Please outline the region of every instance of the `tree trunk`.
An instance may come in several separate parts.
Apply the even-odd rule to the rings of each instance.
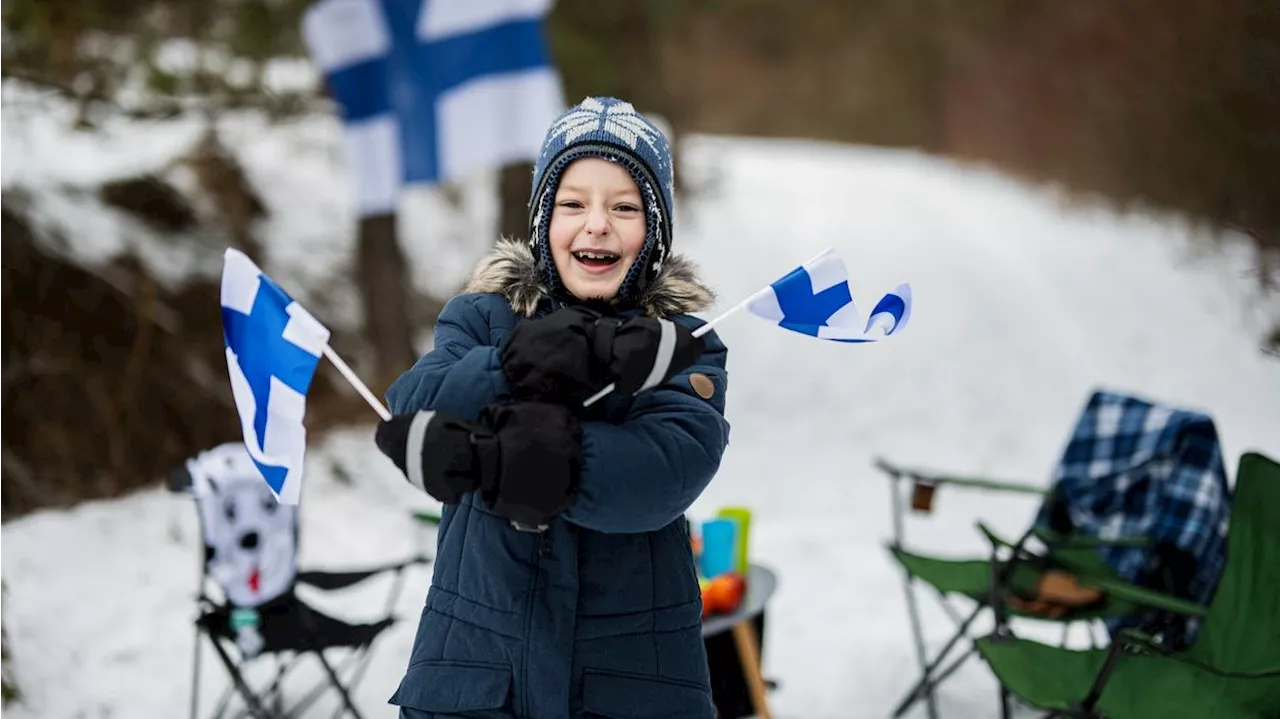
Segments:
[[[389,213],[360,218],[357,273],[364,312],[364,331],[366,340],[373,351],[375,391],[380,390],[400,373],[409,368],[418,358],[412,342],[412,330],[408,315],[408,305],[411,295],[406,260],[398,243],[396,214]]]
[[[533,169],[532,163],[522,162],[509,164],[502,168],[500,178],[500,207],[499,232],[501,237],[528,239],[528,199],[531,193]]]

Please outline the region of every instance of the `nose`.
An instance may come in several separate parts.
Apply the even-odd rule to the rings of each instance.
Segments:
[[[240,542],[240,546],[244,549],[253,550],[259,545],[259,534],[256,532],[248,532],[241,537]]]
[[[607,211],[602,207],[593,207],[588,212],[584,229],[589,235],[596,236],[601,236],[607,234],[609,230],[608,215]]]

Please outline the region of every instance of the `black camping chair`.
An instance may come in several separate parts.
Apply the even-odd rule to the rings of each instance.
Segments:
[[[278,504],[242,444],[230,442],[200,454],[169,474],[169,487],[172,492],[188,494],[196,500],[204,543],[193,662],[193,681],[190,711],[192,719],[199,717],[202,639],[208,639],[230,680],[210,717],[227,716],[234,696],[241,697],[245,706],[230,716],[269,719],[300,716],[331,688],[339,694],[340,704],[334,715],[361,716],[350,696],[365,671],[372,642],[395,621],[391,613],[403,584],[405,568],[431,562],[426,556],[416,556],[400,562],[343,572],[299,571],[297,564],[298,507]],[[301,583],[323,592],[346,588],[388,572],[394,576],[382,620],[353,624],[324,614],[305,603],[294,590]],[[286,707],[283,686],[287,674],[309,655],[317,657],[325,679]],[[249,667],[267,658],[276,661],[274,678],[264,687],[255,689],[245,676]],[[340,663],[333,661],[331,653],[345,653]]]

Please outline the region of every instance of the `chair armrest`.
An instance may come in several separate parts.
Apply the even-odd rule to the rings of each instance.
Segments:
[[[1185,616],[1202,617],[1208,615],[1208,608],[1197,603],[1158,591],[1137,586],[1115,577],[1087,575],[1077,577],[1080,585],[1098,589],[1109,595],[1153,609],[1165,611]]]
[[[972,478],[941,474],[895,465],[882,458],[876,458],[873,465],[892,479],[907,479],[937,485],[953,485],[973,489],[1028,494],[1043,496],[1049,493],[1047,489],[1024,483],[994,480],[983,478]]]
[[[1075,534],[1070,535],[1057,533],[1044,527],[1036,527],[1034,531],[1039,538],[1051,549],[1084,549],[1110,547],[1147,547],[1151,545],[1151,539],[1142,536],[1134,537],[1106,538]]]
[[[975,524],[978,530],[992,545],[993,549],[1000,548],[1015,548],[1021,544],[1012,542],[998,535],[983,521],[979,521]]]
[[[1095,568],[1076,565],[1070,559],[1069,550],[1064,552],[1061,546],[1051,546],[1048,555],[1044,557],[1030,553],[1018,545],[1000,537],[982,522],[977,522],[978,529],[993,544],[993,549],[1001,547],[1017,549],[1028,558],[1041,559],[1060,566],[1074,575],[1081,586],[1097,589],[1114,597],[1155,609],[1186,616],[1204,617],[1208,611],[1206,607],[1184,599],[1158,591],[1137,586]],[[1018,556],[1010,560],[1017,561],[1024,557]],[[1070,547],[1077,551],[1079,547]]]
[[[1053,532],[1043,527],[1032,527],[1032,534],[1043,542],[1051,555],[1054,551],[1067,550],[1093,549],[1112,546],[1127,547],[1148,547],[1151,541],[1145,537],[1133,537],[1110,539],[1079,535],[1065,535]],[[980,520],[977,524],[978,529],[993,545],[1012,548],[1015,544],[998,536]]]
[[[441,514],[437,512],[429,510],[418,509],[410,511],[411,517],[416,521],[422,524],[432,526],[438,526],[442,520]]]
[[[398,572],[412,565],[430,563],[430,558],[421,555],[404,561],[357,570],[345,571],[327,571],[311,570],[299,571],[296,576],[297,582],[306,584],[321,590],[328,591],[345,588],[357,584],[375,576],[389,572]]]

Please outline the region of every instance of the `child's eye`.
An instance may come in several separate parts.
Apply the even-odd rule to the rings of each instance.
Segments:
[[[557,201],[557,206],[566,208],[575,209],[580,209],[584,206],[579,201],[575,200],[563,200],[558,202]]]
[[[640,208],[632,204],[627,203],[619,205],[615,208],[617,211],[624,212],[639,212]]]

